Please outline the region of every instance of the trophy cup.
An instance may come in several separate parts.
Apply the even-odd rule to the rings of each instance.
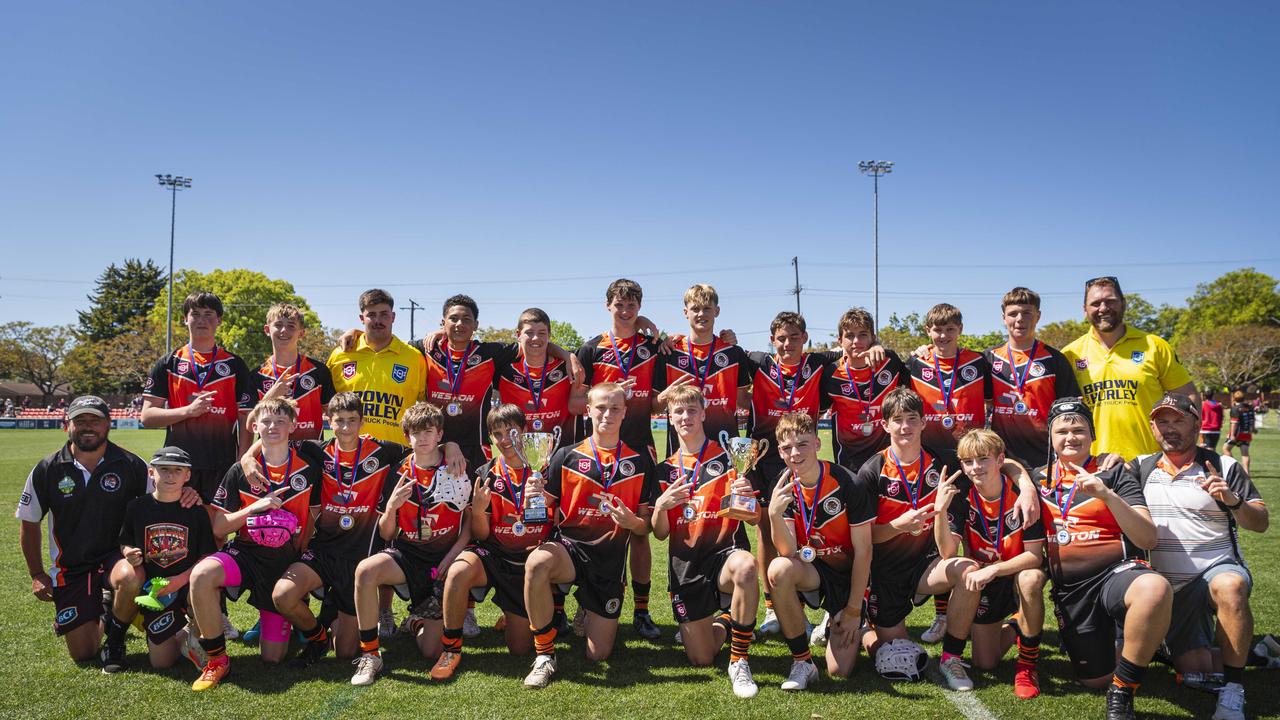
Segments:
[[[559,444],[561,437],[561,428],[557,425],[551,433],[540,432],[525,433],[513,428],[509,433],[515,451],[527,468],[531,471],[530,480],[543,480],[541,470],[545,468]],[[547,509],[545,496],[540,492],[528,492],[526,484],[522,513],[523,522],[530,524],[544,524],[549,522],[549,514]]]
[[[720,434],[720,443],[726,450],[738,477],[746,478],[749,471],[753,469],[769,445],[768,441],[738,437],[731,438],[723,430]],[[756,520],[759,515],[759,506],[755,496],[730,493],[723,499],[718,516],[741,520]]]

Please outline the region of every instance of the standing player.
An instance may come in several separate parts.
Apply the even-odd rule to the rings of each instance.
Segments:
[[[378,632],[378,592],[384,586],[393,587],[402,598],[409,601],[411,612],[426,619],[416,632],[417,645],[424,657],[435,658],[441,653],[441,610],[439,602],[444,574],[471,538],[465,502],[461,504],[439,497],[440,486],[449,479],[440,445],[445,417],[435,405],[423,402],[413,405],[402,417],[403,432],[413,450],[400,466],[396,483],[384,483],[377,526],[380,536],[390,546],[358,563],[355,575],[355,601],[361,652],[351,684],[360,686],[372,684],[383,667]]]
[[[519,315],[516,328],[517,358],[499,364],[493,381],[501,403],[513,404],[524,409],[527,425],[523,430],[531,432],[553,432],[557,427],[564,442],[571,442],[574,437],[576,421],[575,415],[580,414],[585,407],[565,360],[551,357],[549,352],[551,321],[546,312],[538,308],[529,308]]]
[[[261,627],[260,643],[263,660],[270,663],[280,662],[287,652],[291,626],[277,611],[272,601],[272,588],[306,545],[321,480],[321,467],[306,460],[290,447],[289,440],[296,423],[296,405],[289,399],[268,399],[254,407],[248,419],[261,440],[262,450],[257,459],[269,481],[265,489],[251,486],[237,463],[228,471],[214,498],[212,524],[216,538],[238,530],[236,538],[221,550],[199,562],[191,573],[190,598],[201,636],[200,643],[209,660],[191,689],[201,691],[215,687],[226,675],[230,668],[218,605],[223,592],[234,601],[245,591],[250,591],[249,603],[258,609]]]
[[[223,316],[223,304],[215,294],[197,291],[184,300],[182,309],[189,336],[189,342],[155,363],[144,385],[141,423],[148,428],[166,428],[165,445],[180,447],[188,453],[193,464],[190,484],[207,504],[212,501],[222,479],[244,448],[238,448],[236,426],[253,406],[253,375],[241,359],[216,344],[216,332]]]
[[[724,448],[707,436],[703,428],[705,408],[701,394],[693,387],[683,386],[670,389],[667,404],[673,430],[679,437],[679,451],[656,467],[660,493],[654,507],[653,532],[658,541],[670,539],[668,588],[687,658],[697,667],[713,664],[717,650],[730,640],[729,676],[735,696],[751,698],[758,692],[748,662],[759,596],[755,560],[749,549],[737,547],[735,537],[742,521],[718,515],[724,498],[729,494],[752,495],[753,489],[748,479],[738,477]]]
[[[292,440],[320,439],[322,435],[325,407],[335,393],[332,376],[327,365],[313,358],[302,356],[297,345],[306,332],[304,316],[298,308],[289,303],[276,303],[268,309],[264,331],[272,342],[272,354],[258,369],[253,379],[257,392],[255,400],[261,400],[275,383],[284,382],[289,384],[289,396],[298,404],[299,419]]]
[[[1250,470],[1249,449],[1255,427],[1255,407],[1245,400],[1245,393],[1241,390],[1235,390],[1232,395],[1233,406],[1230,412],[1230,423],[1228,439],[1225,445],[1225,454],[1233,458],[1235,448],[1239,446],[1241,454],[1240,463],[1247,475]]]
[[[826,651],[827,672],[834,677],[848,677],[858,656],[863,600],[868,583],[872,559],[872,523],[876,515],[876,491],[841,465],[818,460],[820,445],[815,419],[804,413],[785,415],[777,425],[780,452],[788,468],[770,500],[771,527],[778,554],[768,568],[773,579],[779,619],[794,661],[782,690],[804,690],[819,676],[811,659],[801,600],[813,607],[822,607],[832,617]]]
[[[1224,410],[1223,404],[1214,399],[1215,391],[1211,388],[1206,388],[1204,392],[1204,398],[1201,404],[1201,425],[1199,433],[1200,441],[1199,445],[1216,453],[1223,422]]]
[[[118,539],[127,504],[148,492],[148,473],[145,461],[108,440],[110,429],[109,407],[101,398],[86,395],[73,399],[66,412],[68,441],[57,451],[39,461],[28,476],[14,516],[22,521],[20,547],[30,576],[32,593],[38,600],[55,603],[54,632],[65,640],[70,657],[77,662],[88,660],[97,653],[103,633],[103,586],[115,579],[110,572],[120,556]],[[107,628],[117,627],[122,640],[130,616],[126,603],[136,594],[137,584],[131,575],[119,578],[120,587],[115,588],[115,605],[106,616]],[[124,641],[102,652],[104,667],[124,668]],[[40,524],[49,514],[50,564],[47,570],[41,557],[42,539]]]
[[[881,419],[881,406],[887,393],[900,386],[910,386],[910,374],[905,364],[893,350],[883,350],[883,357],[877,357],[876,349],[880,347],[875,334],[874,320],[865,308],[852,308],[840,317],[837,330],[843,355],[828,365],[823,381],[824,407],[829,408],[832,416],[835,459],[838,464],[856,473],[863,463],[888,446],[889,440]]]
[[[586,657],[597,662],[610,656],[616,636],[626,571],[624,560],[629,534],[647,535],[650,531],[649,519],[656,489],[648,453],[625,446],[619,435],[626,412],[625,390],[615,383],[596,384],[588,393],[588,411],[593,435],[575,447],[563,447],[555,453],[549,467],[545,491],[549,504],[556,503],[556,538],[533,551],[526,562],[525,599],[537,655],[524,684],[532,689],[546,687],[556,671],[553,585],[578,585],[576,600],[585,609]]]
[[[1080,392],[1072,366],[1061,352],[1036,338],[1036,330],[1040,317],[1040,296],[1026,287],[1015,287],[1002,297],[1002,319],[1008,334],[1007,343],[983,353],[991,369],[993,402],[990,426],[1003,441],[1010,455],[1032,466],[1036,465],[1048,455],[1047,426],[1048,411],[1053,402],[1062,397],[1078,397]]]
[[[1045,534],[1042,523],[1023,524],[1012,508],[1019,491],[1017,484],[1000,470],[1005,461],[1005,445],[999,436],[989,429],[973,429],[960,438],[957,451],[964,473],[972,485],[967,493],[960,493],[955,483],[946,483],[935,502],[936,510],[948,516],[948,531],[936,534],[942,558],[955,558],[962,547],[966,556],[975,559],[981,568],[966,576],[966,583],[981,594],[971,630],[973,664],[980,669],[992,670],[1016,639],[1019,651],[1014,683],[1015,696],[1028,700],[1039,695],[1037,667],[1044,614],[1043,590],[1047,576],[1041,571]],[[1017,621],[1005,624],[1005,619],[1017,612]]]
[[[1168,582],[1148,566],[1144,550],[1154,548],[1158,538],[1140,486],[1117,467],[1101,472],[1089,448],[1094,443],[1092,417],[1080,399],[1062,399],[1053,404],[1048,420],[1053,459],[1034,474],[1041,483],[1049,569],[1062,649],[1068,654],[1079,683],[1089,688],[1106,688],[1107,720],[1134,719],[1133,700],[1153,656],[1169,628],[1172,593]],[[1115,653],[1118,626],[1123,626],[1123,643],[1118,661]]]

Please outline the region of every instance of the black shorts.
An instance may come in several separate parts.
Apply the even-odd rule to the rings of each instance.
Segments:
[[[487,580],[487,586],[472,588],[471,595],[476,602],[482,602],[488,594],[491,588],[494,592],[494,602],[502,611],[527,618],[528,614],[524,601],[525,558],[514,557],[487,543],[472,543],[466,548],[479,558],[483,566]]]
[[[980,594],[978,607],[973,620],[974,624],[988,625],[1002,622],[1016,611],[1018,607],[1018,600],[1014,581],[1015,575],[995,578],[984,587]]]
[[[775,456],[762,458],[753,470],[749,471],[748,477],[757,493],[759,504],[763,507],[767,507],[780,475],[786,468],[785,463],[775,454]]]
[[[1216,447],[1220,438],[1220,431],[1201,431],[1200,436],[1204,445],[1210,447]]]
[[[154,645],[162,644],[174,636],[188,624],[189,616],[188,609],[188,587],[185,586],[178,591],[177,596],[167,607],[159,611],[155,611],[139,607],[148,642]]]
[[[806,605],[815,609],[822,609],[833,615],[842,611],[849,603],[852,574],[851,570],[838,570],[819,560],[815,560],[812,565],[819,575],[819,587],[814,591],[801,591],[797,593]]]
[[[1078,679],[1091,679],[1112,674],[1116,663],[1116,649],[1117,627],[1123,623],[1126,611],[1124,597],[1131,584],[1139,577],[1156,572],[1143,562],[1127,561],[1116,566],[1094,585],[1082,592],[1076,592],[1070,602],[1064,602],[1054,597],[1061,647],[1068,655]]]
[[[574,565],[575,579],[571,584],[577,586],[575,597],[580,607],[606,619],[617,619],[620,615],[626,577],[626,568],[625,563],[615,569],[607,567],[596,558],[591,557],[588,547],[566,538],[561,537],[556,539],[566,550]],[[568,586],[562,586],[561,590],[567,594]]]
[[[108,580],[111,569],[123,557],[117,552],[113,552],[102,560],[99,564],[87,572],[74,575],[63,575],[61,584],[50,589],[55,608],[54,630],[57,636],[62,636],[86,623],[100,621],[106,610],[103,602],[102,591]]]
[[[917,597],[917,590],[920,582],[938,556],[926,556],[919,559],[900,579],[879,577],[877,573],[873,571],[870,579],[867,606],[867,619],[873,625],[886,628],[894,627],[902,623],[915,606],[922,604],[928,599],[927,595]]]
[[[718,581],[723,568],[731,554],[738,551],[738,547],[728,547],[694,562],[682,560],[673,555],[669,556],[668,571],[668,584],[674,616],[678,623],[697,621],[718,613],[728,608],[733,593],[725,593],[720,590]]]
[[[249,592],[248,603],[259,610],[280,614],[273,604],[272,595],[275,585],[295,560],[295,557],[284,556],[279,559],[263,557],[256,552],[256,548],[240,546],[233,540],[221,552],[232,557],[239,569],[242,579],[238,586],[225,588],[226,596],[233,601],[238,601],[245,591]]]
[[[330,606],[337,612],[355,616],[354,588],[355,570],[361,559],[350,559],[320,550],[307,549],[300,557],[297,562],[309,567],[321,579],[321,586],[312,592],[313,596],[322,601],[323,605]]]
[[[398,596],[409,602],[410,610],[429,619],[440,619],[440,603],[444,586],[439,580],[432,577],[432,571],[436,569],[444,556],[426,557],[406,553],[394,546],[380,551],[391,556],[395,561],[406,578],[406,583],[394,587]]]
[[[213,468],[192,468],[190,478],[187,485],[197,491],[205,505],[211,504],[226,472],[226,467],[221,470]]]

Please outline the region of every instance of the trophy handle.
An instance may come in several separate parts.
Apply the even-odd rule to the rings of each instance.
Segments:
[[[718,437],[721,447],[727,451],[729,447],[729,435],[727,431],[721,430]]]
[[[760,439],[753,442],[751,464],[751,468],[754,469],[758,462],[768,450],[770,443],[767,439]]]
[[[553,442],[551,448],[548,454],[548,463],[550,460],[551,456],[553,456],[560,445],[562,437],[562,427],[558,425],[552,429]]]
[[[521,430],[517,428],[510,428],[508,435],[512,443],[513,449],[516,455],[520,458],[522,463],[527,467],[529,463],[523,452],[522,445],[520,441],[523,434]]]

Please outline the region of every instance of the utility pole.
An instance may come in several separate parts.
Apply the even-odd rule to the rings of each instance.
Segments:
[[[411,328],[410,337],[410,341],[416,340],[415,320],[417,309],[425,309],[425,307],[419,304],[414,299],[410,299],[410,306],[399,308],[410,312],[410,324]]]
[[[174,257],[174,248],[176,213],[176,193],[181,190],[190,189],[192,185],[192,179],[188,177],[155,174],[159,185],[171,191],[171,229],[168,276],[167,320],[166,325],[166,353],[172,352],[172,332]]]
[[[862,173],[871,175],[873,179],[873,273],[874,321],[880,325],[878,274],[879,266],[878,259],[878,181],[880,176],[890,174],[893,170],[894,163],[890,161],[873,161],[859,161],[859,169]]]
[[[793,266],[795,274],[795,284],[793,289],[791,292],[795,295],[796,301],[796,313],[801,315],[800,296],[802,289],[799,279],[798,266],[798,256],[794,256],[791,263]]]

